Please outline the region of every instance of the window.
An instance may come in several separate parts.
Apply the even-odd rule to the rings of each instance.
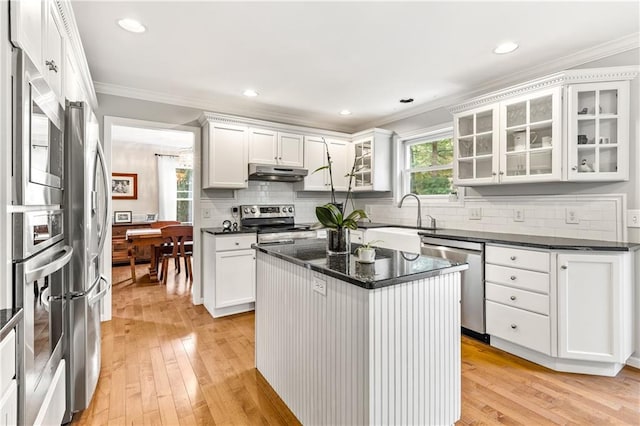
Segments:
[[[411,192],[423,196],[430,196],[447,195],[455,191],[453,184],[453,146],[451,129],[427,134],[403,141],[404,160],[403,173],[403,194]]]
[[[176,220],[185,223],[193,223],[193,178],[192,155],[187,155],[183,154],[179,156],[178,165],[176,168],[176,190]]]

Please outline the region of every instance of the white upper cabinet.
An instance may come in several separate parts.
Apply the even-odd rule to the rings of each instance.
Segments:
[[[63,27],[56,3],[52,0],[22,0],[10,2],[11,36],[13,43],[23,49],[40,72],[58,98],[59,103],[64,104],[63,81],[64,55],[64,34]]]
[[[355,161],[355,167],[353,181],[353,191],[391,191],[391,154],[392,132],[381,129],[373,129],[353,135],[352,153],[353,157],[350,161],[349,168],[351,168]]]
[[[348,177],[346,176],[350,171],[351,166],[348,161],[350,157],[349,152],[350,143],[346,141],[325,138],[326,147],[322,137],[312,136],[307,136],[304,141],[305,145],[304,152],[304,167],[309,170],[309,175],[305,177],[304,181],[296,186],[296,190],[315,191],[330,191],[331,187],[330,181],[329,170],[325,169],[314,172],[319,168],[327,165],[327,149],[328,147],[332,163],[332,173],[335,191],[347,191],[348,187]]]
[[[38,0],[13,0],[9,2],[10,11],[11,29],[11,38],[13,43],[24,50],[32,61],[41,70],[43,51],[42,45],[44,28],[43,23],[43,5],[48,3]]]
[[[555,74],[475,98],[449,108],[454,118],[454,183],[459,186],[566,181],[590,181],[629,180],[629,81],[638,75],[635,67],[611,67],[607,68],[571,70]]]
[[[569,85],[568,93],[568,159],[567,164],[568,180],[575,181],[629,180],[628,164],[629,148],[629,81]]]
[[[551,89],[537,92],[511,100],[502,102],[500,106],[500,169],[498,174],[500,183],[559,181],[561,177],[561,138],[562,134],[561,113],[561,86]]]
[[[304,162],[304,158],[303,154],[304,150],[303,136],[298,134],[289,133],[257,128],[249,128],[249,162],[254,163],[280,165],[294,167],[302,167]]]
[[[455,184],[462,186],[526,182],[557,181],[561,179],[561,137],[562,133],[561,114],[561,86],[551,89],[538,91],[522,96],[454,115],[454,149],[455,155],[454,168]]]
[[[212,188],[246,188],[248,184],[248,128],[245,126],[207,122],[203,132],[203,150],[202,185],[203,189]]]
[[[491,105],[454,115],[454,183],[459,186],[478,184],[490,184],[498,182],[499,157],[498,105]]]

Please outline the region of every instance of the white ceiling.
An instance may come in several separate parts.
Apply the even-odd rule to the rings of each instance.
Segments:
[[[617,51],[639,48],[640,2],[484,2],[277,2],[71,1],[97,91],[258,118],[351,131],[421,112],[483,89],[495,88],[592,60]],[[143,34],[126,33],[115,24],[122,17],[138,18],[149,30]],[[491,50],[504,39],[517,41],[521,47],[510,55],[494,55]],[[261,95],[248,99],[241,94],[245,88],[255,88]],[[403,97],[414,97],[415,103],[404,105],[397,102]],[[337,113],[346,108],[354,113],[345,117]]]

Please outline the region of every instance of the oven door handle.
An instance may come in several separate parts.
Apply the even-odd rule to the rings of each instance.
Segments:
[[[29,270],[25,270],[24,275],[26,282],[32,282],[47,276],[57,271],[66,265],[70,260],[73,254],[73,248],[69,246],[64,246],[60,252],[62,255],[58,257],[54,260],[46,265],[42,266]]]

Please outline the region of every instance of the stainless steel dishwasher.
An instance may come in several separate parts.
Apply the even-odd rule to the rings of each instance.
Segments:
[[[441,258],[462,263],[468,263],[469,269],[461,273],[461,317],[462,333],[489,343],[489,337],[486,333],[485,322],[485,295],[484,272],[484,244],[423,236],[421,240],[421,254],[428,256]]]

